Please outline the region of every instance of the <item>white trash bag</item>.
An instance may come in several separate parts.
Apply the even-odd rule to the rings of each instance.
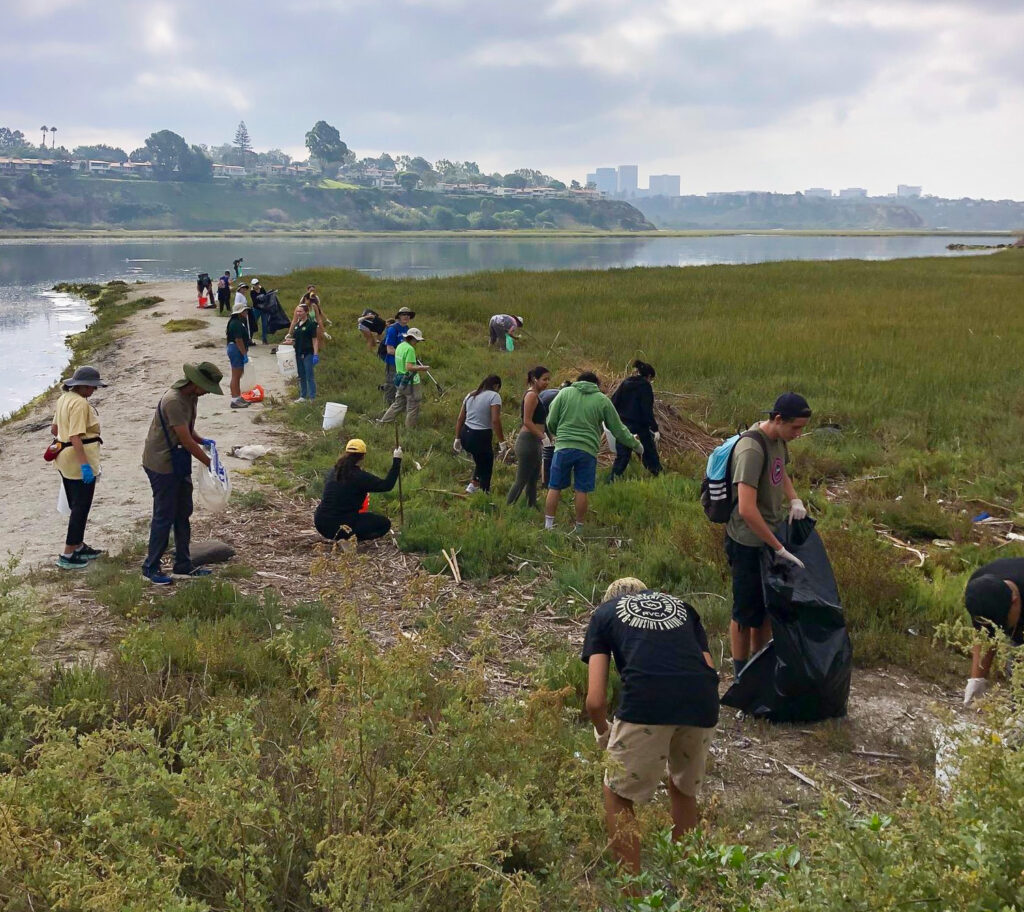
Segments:
[[[230,480],[227,468],[221,462],[215,443],[211,442],[204,448],[210,457],[211,463],[209,469],[197,461],[197,473],[195,488],[199,503],[207,510],[213,513],[223,512],[227,506],[231,489]]]
[[[59,515],[66,517],[70,517],[72,511],[67,498],[66,490],[61,479],[59,485],[59,489],[56,508]]]
[[[293,346],[281,344],[277,350],[277,359],[279,372],[286,378],[298,378],[296,355]]]

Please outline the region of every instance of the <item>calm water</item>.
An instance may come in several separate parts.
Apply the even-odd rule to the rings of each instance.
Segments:
[[[0,363],[14,368],[0,387],[0,416],[8,414],[56,381],[68,363],[65,338],[87,327],[92,313],[82,301],[47,291],[58,281],[155,280],[193,280],[200,270],[216,276],[242,255],[244,275],[279,274],[304,267],[325,266],[354,268],[376,277],[419,277],[452,275],[488,269],[600,269],[642,266],[687,266],[752,263],[779,260],[891,259],[924,256],[965,255],[945,250],[948,243],[998,243],[998,239],[963,237],[814,237],[743,235],[723,237],[509,239],[501,238],[432,238],[304,239],[170,240],[0,241]]]

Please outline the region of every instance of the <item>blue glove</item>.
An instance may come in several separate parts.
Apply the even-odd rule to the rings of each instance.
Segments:
[[[243,365],[249,363],[249,357],[246,353],[246,355],[243,355]]]
[[[216,442],[211,438],[200,438],[199,442],[201,446],[210,446]]]
[[[314,367],[315,366],[319,363],[319,356],[318,354],[314,354],[311,359],[311,363]]]
[[[95,483],[96,477],[93,469],[90,464],[87,463],[81,466],[82,477],[82,481],[87,484]]]

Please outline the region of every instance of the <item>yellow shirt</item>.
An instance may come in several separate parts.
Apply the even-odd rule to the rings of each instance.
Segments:
[[[97,412],[89,403],[87,399],[72,390],[62,394],[57,403],[53,422],[57,427],[57,439],[69,445],[72,436],[78,435],[84,438],[98,437],[100,433],[100,425]],[[64,446],[54,463],[62,476],[70,480],[80,480],[82,476],[79,458],[73,446]],[[97,476],[100,468],[100,443],[96,442],[83,445],[87,459]]]

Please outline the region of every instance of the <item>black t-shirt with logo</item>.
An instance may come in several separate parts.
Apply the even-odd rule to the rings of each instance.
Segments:
[[[719,711],[718,674],[704,660],[703,653],[709,650],[707,637],[698,614],[690,604],[665,593],[648,590],[610,600],[596,609],[589,624],[581,657],[586,663],[593,654],[612,655],[622,681],[622,699],[615,716],[624,721],[639,724],[678,725],[712,727],[717,724]]]
[[[992,576],[1002,580],[1009,580],[1015,584],[1024,597],[1024,558],[1000,558],[977,569],[970,577],[970,581],[982,576]],[[1004,628],[1004,631],[1015,645],[1024,645],[1024,610],[1014,629]],[[981,619],[972,617],[972,624],[975,629],[988,629],[988,625]]]

